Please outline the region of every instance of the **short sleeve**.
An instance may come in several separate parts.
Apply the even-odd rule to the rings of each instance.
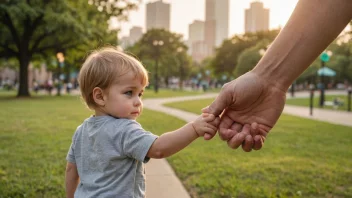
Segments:
[[[139,123],[133,120],[129,120],[124,130],[123,129],[124,132],[122,140],[122,149],[125,155],[132,158],[145,163],[149,161],[149,158],[147,157],[146,156],[150,148],[153,143],[158,137],[158,136],[144,130]]]
[[[74,151],[77,131],[76,131],[72,138],[72,142],[71,144],[68,152],[66,158],[67,161],[72,163],[76,164],[75,156],[74,155]]]

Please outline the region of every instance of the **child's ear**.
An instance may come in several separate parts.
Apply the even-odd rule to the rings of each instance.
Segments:
[[[92,92],[93,98],[96,104],[98,104],[100,106],[105,106],[105,102],[106,102],[104,98],[104,93],[102,89],[98,87],[95,87],[93,90],[93,94]]]

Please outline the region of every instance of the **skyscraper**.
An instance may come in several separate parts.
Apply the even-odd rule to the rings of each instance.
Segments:
[[[129,36],[125,36],[120,39],[119,38],[119,43],[122,48],[125,49],[133,45],[143,36],[143,32],[142,28],[137,26],[133,26],[130,30],[129,32]]]
[[[208,51],[207,45],[204,41],[205,31],[205,25],[204,21],[196,20],[191,24],[189,26],[189,37],[188,41],[189,53],[195,61],[200,62],[209,54]]]
[[[269,9],[264,8],[264,6],[262,2],[257,1],[250,3],[250,8],[245,10],[245,32],[253,32],[269,30]]]
[[[142,27],[134,26],[130,29],[130,36],[129,34],[130,39],[133,44],[139,40],[142,36],[143,35],[143,31]]]
[[[206,0],[206,4],[205,6],[206,10],[205,15],[205,42],[208,46],[211,52],[216,47],[220,46],[224,40],[228,38],[229,26],[229,0]]]
[[[148,30],[154,28],[170,30],[170,4],[165,3],[161,0],[160,0],[146,4],[146,29]]]
[[[189,40],[188,38],[189,50],[190,54],[192,54],[192,47],[193,43],[197,42],[198,41],[204,41],[204,21],[196,20],[194,20],[193,23],[189,24]]]

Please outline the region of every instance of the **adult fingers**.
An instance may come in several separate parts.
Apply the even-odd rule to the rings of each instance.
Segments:
[[[204,111],[208,111],[206,112],[216,115],[214,116],[219,116],[225,109],[233,103],[233,85],[230,83],[226,83],[222,88],[219,94],[216,98]]]
[[[254,138],[254,142],[253,149],[256,150],[260,150],[262,147],[264,143],[264,142],[261,136],[260,135],[256,135]]]
[[[250,125],[246,124],[245,124],[242,129],[241,133],[242,133],[246,134],[245,138],[242,144],[242,149],[246,152],[250,152],[252,149],[254,142],[252,135],[250,133],[251,129]]]
[[[254,142],[253,137],[251,135],[247,135],[245,138],[245,139],[242,145],[242,149],[246,152],[250,152],[252,150]]]
[[[233,149],[237,149],[242,143],[245,140],[246,134],[242,133],[238,133],[232,137],[229,141],[227,141],[228,146]]]
[[[226,141],[230,139],[235,135],[234,132],[236,131],[232,130],[231,131],[231,126],[232,126],[234,122],[231,118],[226,115],[226,111],[225,113],[221,118],[219,126],[219,135],[222,140],[226,140]]]
[[[243,125],[239,123],[233,123],[231,127],[231,129],[237,132],[241,132]]]

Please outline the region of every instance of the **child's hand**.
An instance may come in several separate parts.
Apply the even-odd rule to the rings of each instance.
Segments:
[[[204,113],[196,119],[192,124],[193,127],[198,136],[204,136],[205,133],[212,137],[216,134],[218,124],[220,123],[220,118],[218,117],[216,117],[212,114]]]

